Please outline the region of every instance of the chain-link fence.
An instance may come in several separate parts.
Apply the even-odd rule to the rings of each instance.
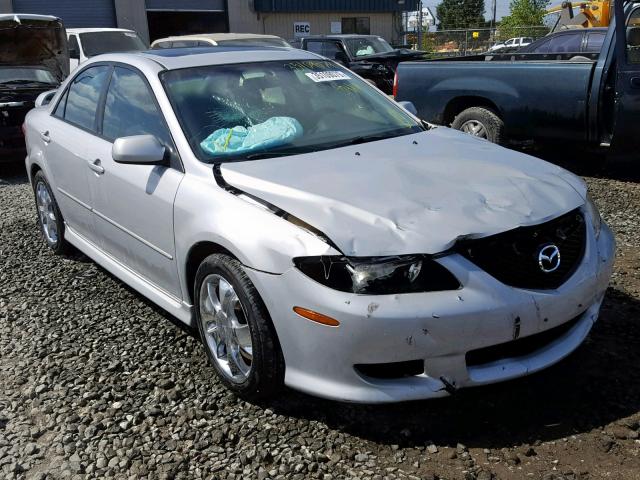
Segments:
[[[537,26],[531,27],[512,27],[507,31],[500,32],[500,28],[493,28],[443,30],[432,32],[422,32],[422,45],[418,45],[417,34],[412,33],[407,36],[407,43],[415,48],[429,52],[435,57],[458,56],[480,54],[488,52],[493,48],[493,51],[512,52],[548,34],[550,28]]]

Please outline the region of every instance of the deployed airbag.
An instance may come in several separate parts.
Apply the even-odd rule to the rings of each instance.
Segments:
[[[219,129],[215,131],[200,143],[201,148],[207,153],[213,155],[221,155],[234,154],[253,151],[288,144],[303,135],[303,128],[299,121],[291,117],[272,117],[262,123],[248,127],[240,126]]]

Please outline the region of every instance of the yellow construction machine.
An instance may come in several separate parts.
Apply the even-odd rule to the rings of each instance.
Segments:
[[[613,14],[613,0],[603,0],[601,1],[594,1],[574,2],[566,1],[558,5],[551,7],[546,11],[548,15],[560,13],[558,19],[552,31],[554,31],[565,28],[573,28],[608,27]]]

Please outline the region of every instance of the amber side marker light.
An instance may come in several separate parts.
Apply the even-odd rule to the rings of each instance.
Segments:
[[[308,309],[296,306],[292,308],[294,312],[303,317],[314,322],[329,326],[336,327],[340,326],[340,322],[330,317]]]

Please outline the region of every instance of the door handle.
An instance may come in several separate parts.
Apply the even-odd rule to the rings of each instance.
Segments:
[[[640,89],[640,77],[632,77],[630,80],[630,84],[632,88]]]
[[[103,174],[105,171],[104,167],[102,167],[100,159],[96,159],[96,160],[88,162],[89,168],[99,175]]]
[[[49,135],[49,131],[43,131],[45,132],[41,132],[40,136],[43,142],[47,144],[50,143],[51,139]]]

